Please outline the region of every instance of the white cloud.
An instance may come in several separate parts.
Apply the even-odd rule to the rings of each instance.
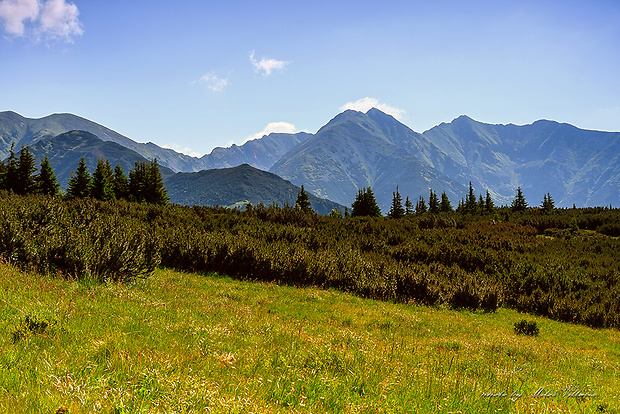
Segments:
[[[32,21],[36,20],[39,14],[39,0],[4,0],[0,2],[0,17],[4,22],[5,31],[12,35],[23,36],[25,31],[25,21],[28,20]]]
[[[49,0],[42,5],[40,17],[40,27],[42,32],[48,36],[54,38],[63,38],[71,42],[72,36],[83,35],[82,26],[78,19],[79,11],[76,5],[72,3],[66,3],[65,0]]]
[[[341,112],[348,109],[359,111],[364,113],[373,108],[379,109],[381,111],[390,115],[399,120],[402,119],[406,111],[402,109],[391,106],[385,103],[381,103],[375,98],[366,97],[356,101],[347,103],[340,108]]]
[[[216,74],[209,73],[202,76],[199,81],[205,84],[210,91],[217,92],[222,91],[228,84],[227,79],[219,78]]]
[[[250,52],[250,61],[254,67],[255,71],[264,75],[262,76],[268,76],[275,70],[283,70],[290,62],[262,57],[260,61],[255,60],[255,51]]]
[[[22,37],[27,34],[33,34],[38,40],[41,36],[51,39],[63,39],[71,43],[73,36],[83,35],[82,26],[78,18],[80,12],[74,3],[68,3],[64,0],[1,0],[0,5],[0,20],[3,20],[5,30],[8,34]],[[32,24],[32,28],[25,26],[29,20]]]
[[[161,146],[163,148],[170,149],[175,151],[192,157],[196,157],[198,158],[202,156],[204,154],[201,154],[195,151],[188,147],[182,147],[178,145],[174,144],[171,145],[165,144]]]
[[[248,136],[242,144],[243,144],[251,140],[262,138],[262,137],[271,133],[294,133],[299,132],[293,124],[286,122],[271,122],[261,131],[252,135]]]

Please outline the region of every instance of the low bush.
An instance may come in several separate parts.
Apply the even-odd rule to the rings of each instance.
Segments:
[[[539,332],[539,329],[536,322],[534,321],[520,320],[522,321],[515,322],[514,326],[514,330],[516,334],[523,335],[534,336],[538,336]]]

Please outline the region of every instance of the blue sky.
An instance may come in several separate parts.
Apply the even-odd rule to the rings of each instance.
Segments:
[[[139,142],[151,142],[201,156],[215,147],[239,143],[269,130],[314,132],[345,108],[365,110],[374,105],[390,113],[419,133],[464,113],[481,122],[527,124],[541,118],[567,122],[583,128],[620,131],[620,1],[596,1],[388,1],[216,1],[180,0],[174,1],[0,0],[0,111],[11,110],[32,118],[67,111],[103,124]]]

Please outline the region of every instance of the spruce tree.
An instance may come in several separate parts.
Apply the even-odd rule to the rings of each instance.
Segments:
[[[427,206],[425,201],[423,197],[421,195],[416,205],[416,214],[422,214],[427,212]]]
[[[30,150],[29,146],[22,146],[20,152],[17,164],[16,179],[13,188],[14,192],[21,195],[33,193],[36,185],[35,179],[36,165],[36,161]]]
[[[309,195],[305,190],[304,185],[302,184],[299,192],[298,193],[296,202],[295,207],[303,211],[312,211],[312,209]]]
[[[82,198],[87,197],[91,195],[92,178],[85,161],[83,156],[78,162],[75,174],[71,174],[67,191],[67,196],[74,198]]]
[[[544,195],[543,200],[541,207],[544,212],[547,213],[552,212],[555,208],[555,203],[550,193],[548,193]]]
[[[117,164],[114,170],[113,181],[113,188],[114,194],[116,199],[127,199],[129,195],[129,181],[120,164]]]
[[[99,157],[96,168],[93,174],[93,178],[91,192],[92,197],[99,200],[106,201],[114,199],[115,195],[113,185],[113,172],[110,164],[108,160]]]
[[[476,198],[473,187],[471,181],[469,183],[469,191],[466,197],[465,201],[464,208],[466,212],[472,214],[476,212],[477,208],[477,203]]]
[[[41,161],[39,174],[36,177],[36,186],[37,192],[41,194],[55,196],[60,194],[60,188],[55,174],[50,164],[48,157],[44,156],[43,160]]]
[[[135,163],[135,167],[130,171],[129,178],[129,187],[130,199],[137,202],[144,202],[162,205],[168,204],[169,198],[163,182],[157,161],[155,158],[154,160],[149,162],[139,161]]]
[[[147,202],[159,205],[166,205],[169,201],[169,197],[162,178],[157,159],[155,159],[149,163],[148,162],[147,169],[148,174],[147,189],[148,193]]]
[[[429,212],[433,214],[437,214],[440,210],[439,204],[439,200],[437,194],[431,188],[430,193],[428,207]]]
[[[381,211],[379,207],[376,202],[374,194],[372,191],[371,187],[365,188],[358,190],[358,194],[355,200],[352,205],[352,209],[351,216],[354,217],[366,216],[377,217],[381,217]]]
[[[2,184],[2,188],[8,190],[15,191],[16,184],[18,180],[18,162],[17,157],[14,151],[14,143],[12,143],[10,148],[9,157],[7,157],[5,165],[5,172],[4,179]]]
[[[491,197],[489,190],[487,189],[486,193],[485,204],[485,209],[488,213],[492,213],[494,210],[494,203]]]
[[[397,219],[402,218],[405,214],[405,210],[402,204],[402,198],[400,194],[397,186],[396,190],[393,194],[393,199],[388,216],[388,217]]]
[[[443,212],[451,212],[453,209],[450,201],[444,190],[442,193],[440,205],[440,211]]]
[[[406,197],[405,206],[405,215],[409,216],[410,215],[414,214],[415,212],[413,204],[410,200],[408,196]]]
[[[517,193],[511,204],[511,208],[513,212],[521,211],[525,211],[527,209],[528,205],[523,194],[520,185],[517,189]]]

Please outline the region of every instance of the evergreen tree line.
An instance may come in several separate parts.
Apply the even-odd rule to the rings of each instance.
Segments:
[[[428,203],[421,195],[414,206],[412,202],[407,196],[404,203],[397,186],[396,190],[393,194],[392,202],[387,216],[391,218],[400,218],[416,214],[430,213],[432,214],[445,213],[454,211],[451,203],[444,190],[440,198],[434,190],[430,189]],[[470,181],[468,194],[458,204],[456,211],[465,214],[492,214],[496,212],[496,206],[487,188],[485,197],[481,194],[476,195]],[[371,188],[365,188],[359,190],[353,205],[351,216],[368,216],[381,217],[382,215]],[[521,188],[519,186],[509,209],[514,212],[523,212],[529,207]],[[548,192],[544,197],[540,209],[547,214],[555,209],[555,201]]]
[[[90,197],[104,201],[119,199],[163,205],[167,204],[169,199],[156,158],[152,161],[137,161],[127,176],[119,163],[113,170],[109,161],[99,157],[95,171],[91,174],[88,169],[84,157],[80,157],[75,172],[71,174],[65,196],[69,198],[79,198]],[[36,194],[60,196],[61,192],[57,179],[47,156],[42,159],[38,174],[35,157],[28,146],[22,146],[18,156],[12,144],[9,156],[5,161],[0,161],[0,189],[12,191],[17,195]]]

